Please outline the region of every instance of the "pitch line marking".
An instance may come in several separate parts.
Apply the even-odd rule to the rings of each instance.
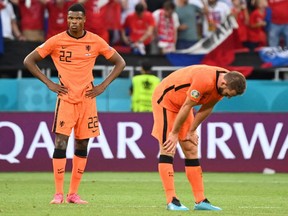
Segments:
[[[243,206],[239,206],[239,208],[244,209],[278,209],[282,207],[265,206],[257,206],[251,207]]]

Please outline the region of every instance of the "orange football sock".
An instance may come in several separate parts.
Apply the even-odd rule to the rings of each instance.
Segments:
[[[176,194],[174,184],[174,176],[173,159],[171,156],[161,155],[160,154],[160,159],[158,165],[158,169],[162,182],[165,192],[167,204],[171,202],[174,196],[175,198],[176,196]]]
[[[74,155],[72,163],[73,164],[70,184],[69,193],[70,194],[76,193],[78,192],[78,188],[80,184],[81,179],[85,169],[87,160],[87,157],[79,157],[75,155]]]
[[[186,159],[185,162],[185,169],[186,175],[190,184],[191,185],[194,196],[195,202],[198,203],[204,200],[205,199],[204,190],[204,186],[202,174],[202,169],[199,163],[198,159]],[[188,160],[191,161],[195,160],[198,161],[197,166],[187,166],[187,162]],[[189,162],[188,163],[189,165]]]
[[[54,158],[52,159],[53,167],[54,176],[55,188],[56,192],[54,193],[59,193],[63,194],[64,180],[65,169],[66,163],[66,158]]]

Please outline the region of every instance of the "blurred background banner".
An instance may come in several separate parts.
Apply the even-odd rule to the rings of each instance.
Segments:
[[[288,52],[287,48],[284,49],[280,47],[264,47],[259,50],[259,53],[260,57],[263,61],[263,62],[271,64],[271,66],[276,67],[281,67],[288,66]]]
[[[268,168],[280,172],[288,172],[288,113],[214,113],[199,127],[200,143],[199,148],[201,163],[205,171],[218,172],[260,172]],[[101,136],[90,140],[89,149],[89,160],[87,166],[87,171],[157,171],[158,153],[158,143],[151,135],[153,118],[151,113],[99,113]],[[2,112],[0,116],[0,172],[19,171],[50,171],[52,167],[51,159],[54,147],[54,135],[50,132],[53,122],[53,113],[49,112],[9,113]],[[175,171],[183,171],[183,155],[178,148],[175,158]],[[67,153],[68,162],[67,167],[71,166],[71,159],[73,155],[73,134],[70,138]]]
[[[247,90],[243,96],[229,99],[225,98],[213,108],[215,112],[269,112],[273,113],[282,112],[288,112],[288,100],[285,99],[288,93],[288,82],[286,81],[253,80],[247,80]],[[48,89],[44,84],[33,78],[11,79],[6,79],[2,78],[0,81],[0,112],[53,112],[55,108],[56,94]],[[131,85],[131,80],[128,78],[118,78],[108,87],[106,91],[97,97],[97,108],[99,112],[131,112],[131,97],[129,94],[129,89]],[[94,83],[97,85],[104,79],[101,78],[96,78]],[[52,80],[57,82],[57,78],[53,77]]]

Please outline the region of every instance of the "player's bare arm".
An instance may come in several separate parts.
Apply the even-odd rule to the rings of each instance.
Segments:
[[[186,97],[186,99],[184,103],[180,109],[175,120],[172,130],[169,134],[168,138],[167,139],[164,143],[163,145],[163,149],[167,151],[168,153],[173,152],[175,151],[176,145],[178,141],[178,134],[180,130],[181,127],[187,118],[189,114],[191,111],[192,107],[196,105],[196,102],[192,101],[189,97]]]
[[[198,137],[199,139],[196,129],[197,131],[198,126],[210,115],[212,111],[214,106],[215,106],[216,102],[210,102],[212,103],[205,104],[204,103],[196,114],[194,120],[188,133],[186,137],[186,141],[187,140],[191,141],[194,145],[198,145]]]
[[[114,66],[110,73],[109,74],[104,81],[100,84],[95,86],[90,90],[86,91],[86,97],[94,98],[104,92],[104,91],[107,87],[114,79],[118,77],[123,70],[125,68],[126,64],[124,60],[119,54],[118,52],[115,52],[110,59],[108,59]]]
[[[39,53],[35,50],[34,50],[27,56],[26,57],[23,62],[25,66],[32,74],[34,76],[44,83],[50,90],[58,94],[59,95],[63,95],[68,93],[68,89],[64,86],[62,86],[53,82],[44,74],[41,71],[37,65],[37,61],[38,62],[44,59],[38,54]]]

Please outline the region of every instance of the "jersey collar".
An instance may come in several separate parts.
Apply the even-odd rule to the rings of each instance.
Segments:
[[[80,37],[75,37],[70,34],[68,30],[65,32],[71,37],[76,39],[80,39],[83,38],[86,34],[87,33],[85,29],[84,32],[84,34]]]

